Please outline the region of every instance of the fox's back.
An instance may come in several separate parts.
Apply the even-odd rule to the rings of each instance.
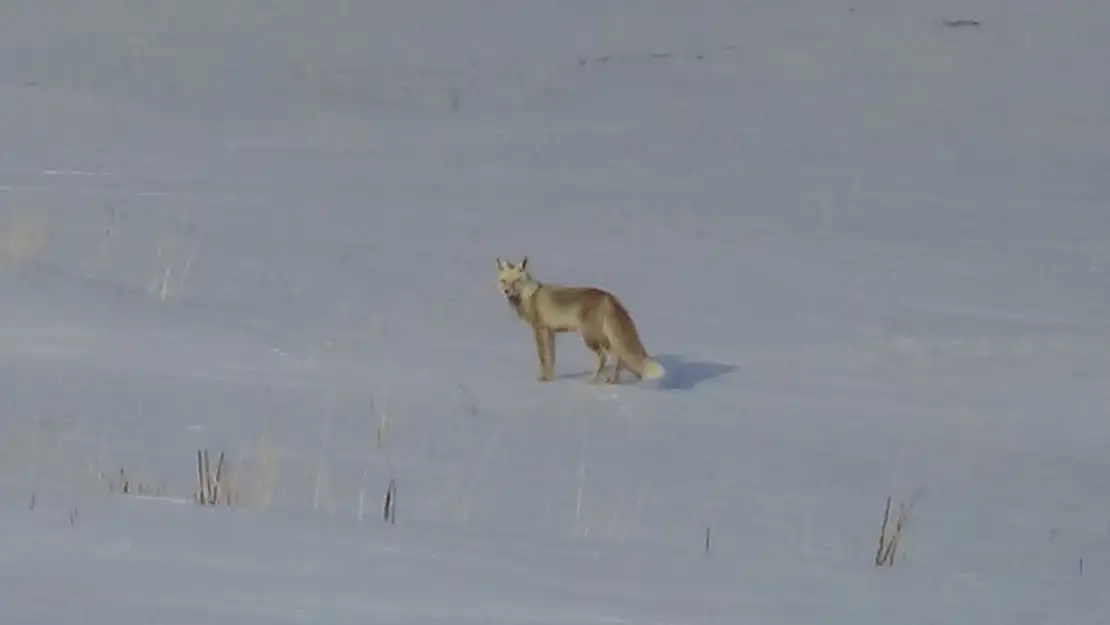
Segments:
[[[544,285],[535,292],[533,304],[540,324],[558,331],[575,331],[594,320],[610,294],[598,288],[554,285]]]

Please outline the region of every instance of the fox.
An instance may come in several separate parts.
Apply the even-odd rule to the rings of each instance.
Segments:
[[[619,299],[609,291],[591,286],[570,286],[542,283],[533,278],[528,269],[528,257],[524,256],[519,264],[497,257],[498,287],[513,311],[533,329],[539,363],[539,382],[554,380],[555,362],[555,334],[567,332],[578,332],[597,359],[591,382],[617,384],[623,369],[627,369],[643,380],[660,379],[665,373],[664,367],[646,352],[632,317]],[[602,374],[610,357],[614,360],[613,371],[602,379]]]

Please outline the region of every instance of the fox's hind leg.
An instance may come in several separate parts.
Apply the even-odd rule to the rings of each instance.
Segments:
[[[603,381],[610,384],[616,384],[619,380],[623,363],[619,356],[612,349],[612,343],[603,335],[598,336],[590,334],[583,334],[586,345],[597,355],[597,365],[594,372],[593,382],[598,383]],[[614,362],[613,371],[602,379],[602,373],[609,358]]]
[[[600,342],[587,340],[586,344],[589,349],[595,353],[597,359],[597,363],[593,374],[592,381],[596,383],[601,380],[601,374],[606,364],[607,359],[605,350],[601,346]]]
[[[625,368],[625,363],[618,357],[614,357],[615,362],[612,374],[607,378],[607,382],[611,384],[618,384],[622,369]]]
[[[597,362],[593,376],[592,381],[596,383],[602,381],[602,373],[607,364],[607,358],[610,347],[609,341],[601,334],[585,330],[582,335],[586,346],[597,356]]]

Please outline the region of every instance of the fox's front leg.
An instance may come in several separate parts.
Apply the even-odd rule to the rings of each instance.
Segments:
[[[533,330],[536,343],[540,366],[540,374],[538,379],[541,381],[549,381],[554,379],[554,333],[547,329],[537,327]]]
[[[553,330],[545,329],[543,335],[547,356],[547,369],[544,376],[544,380],[551,380],[555,379],[555,340],[556,334]]]

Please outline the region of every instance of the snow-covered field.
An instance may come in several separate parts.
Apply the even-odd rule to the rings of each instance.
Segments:
[[[15,624],[490,623],[519,624],[1105,624],[1110,608],[1110,113],[1110,10],[1102,0],[924,1],[406,0],[388,3],[341,0],[0,0],[0,621]],[[669,375],[661,382],[588,385],[593,357],[575,336],[559,337],[557,382],[540,384],[532,336],[497,293],[494,259],[528,257],[539,280],[600,285],[619,294]],[[237,505],[199,506],[192,502],[198,448],[228,455]],[[894,567],[873,565],[886,497],[914,503]],[[396,523],[382,522],[382,497],[396,479]],[[119,494],[121,468],[133,492]]]

